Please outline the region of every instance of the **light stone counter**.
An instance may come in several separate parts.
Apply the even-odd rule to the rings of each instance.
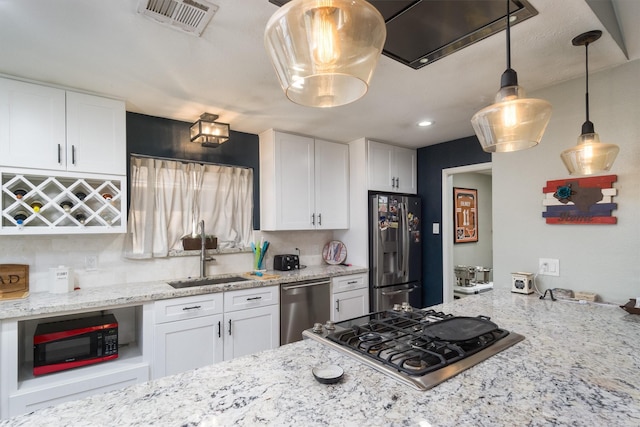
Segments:
[[[523,334],[525,340],[428,391],[410,389],[349,357],[312,341],[305,341],[177,375],[41,410],[0,423],[7,426],[251,426],[262,425],[285,426],[580,426],[640,426],[640,317],[631,315],[618,307],[545,300],[500,290],[488,293],[455,301],[435,308],[458,315],[488,315],[501,327]],[[325,386],[315,381],[310,368],[325,363],[335,363],[344,368],[345,376],[339,384]]]
[[[170,280],[142,283],[128,284],[82,289],[68,293],[56,294],[45,292],[33,293],[26,298],[4,301],[0,301],[0,319],[16,319],[43,316],[66,312],[83,311],[135,304],[148,301],[258,287],[278,285],[284,283],[367,272],[368,268],[333,265],[322,265],[318,266],[310,266],[304,269],[287,272],[275,271],[268,271],[264,274],[278,274],[278,278],[267,280],[261,280],[257,278],[245,281],[222,284],[175,289],[166,283]],[[239,273],[213,276],[210,277],[227,277],[243,275]]]

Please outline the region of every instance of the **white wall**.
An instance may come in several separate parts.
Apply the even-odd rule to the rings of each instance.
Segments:
[[[454,187],[476,189],[478,190],[478,242],[453,244],[453,265],[482,266],[492,269],[493,263],[492,206],[492,175],[471,172],[455,174],[452,179]]]
[[[93,235],[57,236],[0,236],[0,264],[9,263],[29,264],[30,292],[45,292],[49,290],[50,280],[49,268],[64,264],[74,269],[76,285],[83,288],[162,280],[180,279],[199,276],[199,256],[176,257],[147,260],[125,260],[122,255],[124,235]],[[266,264],[268,269],[273,268],[273,254],[296,253],[295,248],[300,248],[301,263],[307,265],[318,265],[323,263],[321,254],[324,244],[333,239],[333,232],[326,231],[260,232],[256,231],[253,236],[258,242],[262,236],[271,243],[267,253]],[[215,261],[207,264],[207,275],[251,272],[253,260],[252,253],[214,255]],[[86,255],[98,255],[98,270],[85,271],[85,259]]]
[[[553,106],[552,118],[540,146],[519,152],[492,155],[493,173],[494,280],[495,287],[510,287],[510,273],[517,271],[538,272],[538,258],[557,258],[560,262],[560,277],[538,275],[537,282],[541,290],[557,287],[598,293],[604,301],[622,303],[640,294],[640,59],[619,67],[590,75],[589,79],[590,105],[590,117],[602,141],[618,144],[621,150],[610,173],[619,176],[614,186],[619,192],[614,199],[619,208],[613,212],[618,219],[617,225],[547,225],[542,217],[542,189],[548,180],[569,178],[568,174],[560,159],[561,151],[575,145],[585,118],[584,96],[585,84],[584,77],[570,81],[530,94],[530,96],[548,100]],[[526,69],[520,75],[520,82],[526,89]]]

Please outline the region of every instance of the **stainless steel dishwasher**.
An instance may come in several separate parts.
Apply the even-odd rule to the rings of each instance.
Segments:
[[[282,284],[280,290],[280,303],[281,307],[280,316],[280,323],[281,327],[280,336],[280,341],[281,345],[302,340],[302,332],[306,329],[312,328],[315,323],[324,323],[330,319],[330,278],[325,279],[318,279],[292,283],[288,284]]]

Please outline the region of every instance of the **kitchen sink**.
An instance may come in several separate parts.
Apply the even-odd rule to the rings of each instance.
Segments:
[[[236,276],[231,277],[211,278],[206,278],[190,279],[175,281],[168,282],[169,285],[176,289],[201,286],[218,284],[222,284],[250,280],[250,279],[244,277]]]

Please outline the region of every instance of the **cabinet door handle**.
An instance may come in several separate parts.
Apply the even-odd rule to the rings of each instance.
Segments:
[[[315,225],[315,214],[312,214],[311,217],[311,224],[314,225]]]
[[[195,309],[199,309],[202,307],[199,305],[195,306],[187,307],[183,307],[183,311],[193,310]]]
[[[58,163],[61,164],[61,145],[59,144],[57,144],[58,151],[57,153]]]
[[[322,225],[321,220],[321,215],[319,212],[318,217],[318,225],[320,226]]]
[[[396,177],[396,188],[399,188],[399,177]]]
[[[231,318],[228,323],[229,323],[228,334],[231,335]]]
[[[221,335],[221,321],[219,321],[218,324],[218,336],[220,339]]]
[[[340,299],[336,300],[336,311],[339,312],[339,300]]]
[[[247,301],[254,300],[258,300],[262,298],[261,296],[258,296],[254,297],[246,298]]]
[[[392,177],[392,188],[395,188],[396,184],[395,186],[395,177]]]
[[[74,165],[76,164],[75,155],[75,145],[72,145],[72,164]]]

